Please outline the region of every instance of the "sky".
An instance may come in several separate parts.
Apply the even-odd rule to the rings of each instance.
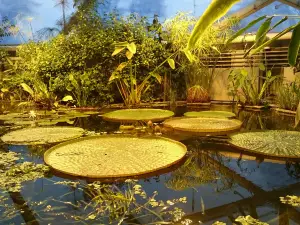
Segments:
[[[54,7],[57,1],[58,0],[0,0],[0,18],[6,16],[18,22],[21,26],[26,37],[31,38],[31,29],[35,32],[45,27],[54,27],[57,20],[61,18],[62,12],[60,7]],[[196,16],[200,16],[212,0],[106,0],[111,3],[104,7],[109,10],[116,8],[123,14],[127,14],[130,12],[137,12],[142,15],[145,15],[151,18],[154,14],[158,14],[161,22],[162,22],[167,18],[174,16],[179,11],[190,12]],[[276,2],[241,22],[246,25],[252,20],[263,14],[296,14],[300,15],[300,11],[288,6],[282,4],[278,2]],[[241,2],[235,5],[232,9],[233,12],[249,4],[253,3],[253,0],[241,0]],[[23,42],[20,37],[16,38],[12,38],[2,41],[2,43],[9,44],[14,44]],[[67,10],[67,14],[71,14],[74,10],[71,4]]]

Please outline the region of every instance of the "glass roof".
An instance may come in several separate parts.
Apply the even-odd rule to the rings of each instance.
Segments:
[[[30,22],[34,32],[45,27],[54,27],[56,23],[62,16],[61,9],[58,7],[54,7],[58,0],[0,0],[0,18],[6,16],[10,19],[19,24],[24,34],[28,36],[31,32]],[[151,19],[154,14],[158,14],[161,22],[168,18],[173,16],[180,11],[190,12],[196,16],[200,16],[212,0],[106,0],[106,5],[99,8],[99,12],[108,11],[116,8],[121,14],[125,15],[131,12],[136,12],[141,15],[147,16]],[[246,18],[241,21],[241,26],[244,26],[254,19],[262,15],[285,14],[300,15],[300,10],[294,8],[279,2],[275,2],[262,9]],[[230,13],[235,13],[249,5],[254,5],[255,0],[242,0],[230,10]],[[24,41],[19,38],[7,38],[0,44],[16,44]],[[290,19],[275,31],[281,30],[291,24],[296,23],[300,19]],[[72,0],[69,0],[69,6],[67,9],[67,14],[71,14],[74,10],[72,6]],[[251,32],[257,30],[258,25],[251,30]]]

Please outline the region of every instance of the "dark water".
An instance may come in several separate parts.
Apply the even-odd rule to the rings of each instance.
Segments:
[[[193,220],[193,224],[199,224],[199,220],[204,224],[211,224],[216,221],[222,221],[230,224],[239,216],[248,215],[270,224],[300,224],[300,213],[298,208],[280,204],[279,196],[294,195],[300,195],[300,163],[282,159],[268,158],[239,152],[228,145],[197,137],[191,137],[181,140],[189,149],[189,166],[184,165],[162,174],[140,179],[139,182],[148,194],[158,191],[157,200],[170,200],[176,198],[187,197],[187,203],[178,205],[186,212],[186,218]],[[27,203],[28,207],[23,207],[24,213],[17,212],[16,216],[10,220],[4,221],[0,224],[24,224],[34,217],[39,220],[37,224],[66,224],[72,221],[54,213],[46,216],[43,213],[47,199],[56,199],[58,202],[51,202],[52,207],[60,206],[59,201],[66,201],[75,204],[84,197],[81,191],[64,186],[55,185],[54,182],[68,180],[54,175],[48,178],[39,179],[34,182],[25,182],[21,193],[10,194],[2,192],[2,195],[9,196],[8,204],[19,204],[27,202],[35,202],[35,206]],[[240,120],[244,121],[242,130],[280,129],[287,130],[293,130],[294,117],[279,115],[273,112],[248,112],[235,110]],[[104,121],[98,116],[92,116],[88,118],[77,118],[74,125],[91,131],[111,133],[118,130],[119,124]],[[26,146],[11,146],[2,146],[11,151],[21,153],[25,161],[43,162],[42,154],[49,146],[40,149],[36,149]],[[80,214],[79,210],[70,204],[58,211],[73,215]],[[187,110],[195,110],[182,107],[175,109],[176,115],[180,116]],[[219,106],[211,109],[233,110],[228,106]],[[87,220],[85,224],[94,224]],[[3,209],[0,205],[1,213],[3,213]]]

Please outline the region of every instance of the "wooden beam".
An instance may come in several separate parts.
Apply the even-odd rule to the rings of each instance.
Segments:
[[[261,9],[269,5],[275,1],[276,0],[258,0],[253,3],[245,7],[230,15],[230,17],[234,17],[240,19],[246,18],[247,17]]]
[[[300,9],[300,1],[298,0],[278,0],[282,3],[288,5],[297,9]]]

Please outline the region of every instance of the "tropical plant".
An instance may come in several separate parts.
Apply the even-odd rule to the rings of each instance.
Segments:
[[[187,102],[190,103],[200,102],[201,103],[210,102],[210,97],[208,91],[201,86],[200,85],[196,85],[189,88],[188,87],[187,94]]]
[[[28,93],[29,95],[28,101],[22,102],[18,105],[21,106],[25,106],[25,105],[29,106],[33,104],[39,108],[43,108],[51,110],[49,109],[57,108],[59,103],[57,99],[57,97],[51,90],[51,88],[48,88],[46,84],[42,81],[38,79],[36,79],[32,82],[33,88],[32,88],[28,85],[25,83],[21,83],[20,86],[22,87],[24,91]]]
[[[196,18],[185,13],[179,13],[173,18],[166,20],[163,26],[164,32],[162,36],[169,44],[171,51],[175,53],[173,58],[179,66],[177,72],[184,75],[187,89],[188,91],[187,96],[187,100],[192,102],[196,100],[190,99],[191,95],[195,96],[195,90],[202,90],[196,92],[201,95],[196,98],[203,102],[209,101],[209,97],[211,93],[211,86],[213,81],[218,75],[216,69],[217,62],[221,53],[227,50],[229,48],[225,44],[229,36],[232,32],[231,28],[235,25],[235,21],[233,20],[226,19],[226,26],[221,26],[221,23],[217,23],[206,29],[201,38],[189,51],[193,54],[193,61],[189,61],[189,59],[181,54],[180,54],[184,49],[188,43],[191,36],[190,30],[197,22]]]
[[[135,55],[137,51],[136,46],[134,42],[127,42],[115,43],[115,51],[111,54],[114,56],[120,53],[127,48],[126,55],[128,62],[122,62],[116,69],[112,74],[108,82],[115,82],[124,102],[126,106],[130,107],[140,105],[142,96],[148,91],[151,86],[149,80],[149,79],[153,77],[161,84],[161,76],[156,72],[160,66],[161,66],[166,62],[170,63],[171,68],[175,68],[174,61],[169,58],[149,73],[149,75],[144,78],[140,84],[138,83],[136,73],[137,73],[136,68],[132,61],[133,56]],[[126,72],[126,67],[128,69]]]
[[[279,88],[276,94],[276,101],[280,108],[284,109],[293,110],[295,111],[300,101],[300,86],[299,81],[293,81],[295,82],[287,83],[283,83]]]
[[[261,88],[257,86],[257,81],[260,77],[258,76],[253,68],[251,68],[250,72],[244,68],[240,69],[235,69],[231,70],[228,78],[229,84],[228,89],[229,87],[229,94],[233,96],[233,100],[237,96],[239,101],[245,104],[254,105],[263,105],[263,98],[265,97],[268,87],[280,76],[272,76],[271,70],[266,70],[265,66],[261,64],[259,68],[261,71],[266,72],[266,76],[261,79],[265,79]]]

